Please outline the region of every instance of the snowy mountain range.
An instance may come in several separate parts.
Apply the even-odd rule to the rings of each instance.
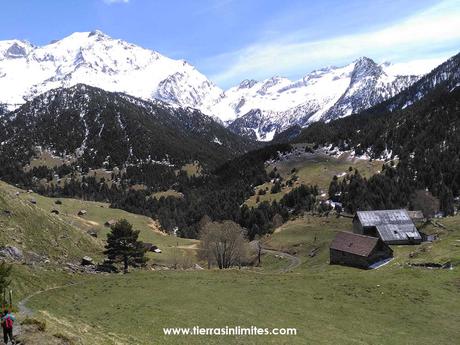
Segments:
[[[296,124],[303,126],[316,121],[327,121],[361,111],[394,96],[418,80],[421,75],[403,75],[389,63],[378,64],[365,56],[343,67],[330,67],[314,71],[295,82],[280,76],[261,81],[246,80],[224,92],[195,68],[184,60],[173,60],[158,53],[109,36],[97,30],[92,32],[78,32],[39,48],[26,41],[14,40],[0,41],[0,106],[12,110],[39,95],[52,89],[84,84],[115,92],[121,92],[147,100],[161,100],[177,106],[195,108],[227,125],[232,131],[257,140],[271,140],[276,133]],[[433,66],[427,66],[425,73]]]
[[[369,58],[363,57],[344,67],[329,67],[309,73],[300,80],[293,82],[285,78],[276,77],[260,82],[252,82],[246,81],[236,88],[232,88],[226,92],[226,99],[237,114],[237,119],[230,124],[230,128],[237,133],[247,135],[252,131],[258,140],[271,140],[274,134],[294,125],[304,126],[317,121],[327,121],[349,115],[368,108],[395,95],[419,79],[419,76],[409,75],[396,75],[392,73],[391,64],[386,63],[379,65]]]
[[[42,47],[36,47],[28,42],[16,40],[0,41],[0,87],[2,91],[0,102],[7,104],[9,109],[13,109],[38,95],[54,88],[69,87],[81,83],[101,88],[107,91],[122,92],[145,99],[158,99],[186,107],[188,106],[204,110],[209,109],[208,100],[218,99],[223,92],[192,66],[183,60],[173,60],[153,51],[145,49],[121,40],[113,39],[99,31],[75,33],[61,40],[52,42]]]

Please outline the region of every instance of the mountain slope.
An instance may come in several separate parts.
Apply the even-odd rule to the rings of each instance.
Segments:
[[[220,103],[227,103],[223,109],[232,108],[235,112],[236,119],[229,125],[234,132],[260,140],[271,140],[274,134],[294,125],[304,126],[317,121],[328,121],[362,111],[379,103],[397,94],[419,79],[419,76],[404,76],[395,74],[390,64],[386,63],[379,65],[369,58],[363,57],[344,67],[331,67],[311,72],[299,81],[293,82],[285,78],[276,77],[261,82],[245,81],[238,86],[227,91]],[[218,113],[218,104],[216,108]]]
[[[447,214],[453,214],[454,197],[460,195],[460,131],[460,83],[458,69],[460,55],[457,55],[421,79],[406,91],[368,111],[328,123],[316,123],[304,129],[293,141],[300,142],[312,142],[329,146],[334,150],[351,150],[357,155],[366,154],[373,158],[398,159],[397,175],[387,177],[393,179],[403,189],[410,191],[427,189],[440,199],[441,209]],[[395,105],[404,109],[392,111],[387,110]]]
[[[417,102],[436,90],[448,93],[460,85],[460,54],[457,54],[440,65],[414,83],[409,87],[392,97],[370,108],[362,110],[360,114],[352,115],[351,117],[342,119],[339,121],[332,121],[326,125],[322,123],[313,123],[309,127],[302,130],[297,126],[294,126],[277,134],[274,139],[275,142],[302,141],[316,141],[321,139],[324,135],[329,136],[333,135],[337,139],[333,133],[337,133],[340,138],[345,139],[361,135],[356,131],[361,130],[360,126],[365,125],[370,125],[374,122],[378,122],[388,116],[389,125],[397,123],[396,117],[390,116],[392,112],[398,112]]]
[[[243,152],[253,144],[232,133],[209,117],[194,109],[185,109],[170,106],[162,102],[148,102],[124,94],[107,92],[103,90],[85,85],[79,84],[70,88],[52,90],[41,95],[12,112],[5,115],[2,122],[3,129],[0,134],[0,151],[6,156],[23,164],[28,162],[38,146],[60,156],[72,155],[77,158],[79,164],[88,167],[101,167],[105,161],[111,166],[122,166],[144,162],[154,162],[167,165],[180,165],[197,160],[205,166],[214,166],[237,154]]]
[[[369,112],[378,113],[403,109],[415,103],[431,92],[434,89],[439,86],[447,92],[452,90],[460,85],[460,53],[459,53],[438,66],[425,76],[400,93],[384,102],[370,109]]]
[[[0,103],[5,103],[12,109],[48,90],[63,87],[69,87],[81,83],[101,88],[107,91],[122,92],[148,100],[158,99],[186,107],[189,106],[210,113],[209,108],[214,100],[221,98],[222,91],[186,61],[170,59],[154,51],[148,50],[121,40],[114,39],[97,30],[92,32],[77,32],[65,38],[41,47],[34,46],[28,42],[16,40],[0,41],[0,87],[2,91]]]
[[[393,76],[388,74],[385,70],[386,64],[378,65],[370,59],[366,58],[361,58],[355,62],[355,65],[350,77],[350,83],[347,89],[344,93],[337,101],[321,118],[321,120],[328,121],[362,111],[382,102],[394,96],[418,80],[417,76]]]
[[[83,255],[102,256],[103,245],[83,231],[73,225],[72,216],[66,217],[59,216],[49,213],[51,209],[44,209],[41,204],[32,204],[29,200],[34,196],[0,181],[0,207],[1,211],[0,218],[0,242],[2,247],[9,246],[15,247],[21,250],[27,262],[42,263],[48,258],[61,263],[80,261]]]
[[[354,138],[361,138],[369,134],[364,130],[366,126],[371,127],[375,127],[382,126],[384,122],[388,128],[393,127],[399,128],[400,121],[411,114],[407,109],[418,104],[422,101],[427,102],[434,97],[442,106],[442,100],[438,94],[447,95],[451,98],[451,94],[456,94],[460,85],[460,53],[448,60],[420,79],[410,87],[386,101],[379,104],[358,114],[331,122],[327,124],[319,123],[313,124],[302,130],[299,136],[294,139],[294,141],[312,141],[323,142],[323,139],[332,140],[336,141],[341,139],[350,141]],[[421,121],[425,121],[423,114],[419,114]],[[379,133],[378,137],[384,134]]]

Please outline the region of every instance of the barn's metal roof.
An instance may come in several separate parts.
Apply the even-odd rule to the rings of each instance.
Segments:
[[[385,242],[400,241],[404,241],[413,239],[416,240],[421,240],[421,237],[416,228],[407,211],[403,209],[397,210],[386,210],[364,211],[358,211],[357,216],[363,227],[376,227],[382,240]]]
[[[412,222],[406,210],[402,209],[397,210],[385,210],[363,211],[358,211],[357,215],[362,225],[366,227],[369,226],[375,226],[383,224],[397,224],[412,223]]]
[[[370,254],[377,244],[379,240],[378,238],[363,235],[347,232],[338,232],[335,237],[330,246],[331,249],[337,250],[354,254],[360,256],[366,257]]]

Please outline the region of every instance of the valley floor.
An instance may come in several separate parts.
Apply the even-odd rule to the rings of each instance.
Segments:
[[[344,218],[307,216],[286,224],[270,237],[264,240],[264,246],[291,253],[302,261],[302,265],[287,273],[280,273],[280,268],[291,264],[288,260],[266,253],[262,260],[262,268],[221,271],[217,270],[135,272],[125,275],[101,275],[74,277],[80,284],[42,293],[30,299],[28,306],[37,312],[34,317],[47,320],[47,332],[62,334],[76,344],[321,344],[458,344],[460,337],[460,272],[458,266],[460,262],[460,217],[450,217],[440,221],[445,228],[429,225],[425,231],[439,234],[440,240],[418,246],[395,246],[395,259],[380,269],[367,271],[328,264],[328,244],[337,229],[346,230],[350,228],[350,219]],[[163,335],[163,327],[220,327],[228,326],[282,328],[297,328],[297,336],[205,336]],[[453,270],[412,268],[408,262],[453,262]],[[317,254],[310,258],[311,248],[317,248]]]
[[[393,246],[395,258],[385,266],[369,271],[346,267],[329,265],[329,245],[337,231],[351,231],[351,218],[321,217],[309,214],[286,223],[269,236],[261,239],[264,250],[261,267],[234,269],[224,271],[196,269],[197,257],[197,241],[165,235],[150,218],[110,208],[108,204],[69,199],[56,200],[25,192],[0,181],[0,209],[11,211],[9,215],[0,214],[0,240],[2,244],[17,247],[25,253],[32,252],[35,261],[14,265],[13,288],[15,292],[15,304],[22,299],[18,317],[22,322],[29,317],[21,327],[23,342],[30,345],[63,344],[103,345],[146,344],[275,344],[279,345],[330,344],[352,345],[385,344],[460,344],[460,216],[444,218],[422,228],[425,233],[438,235],[440,240],[416,246]],[[108,228],[104,224],[107,220],[125,218],[140,232],[140,239],[157,245],[163,250],[161,254],[149,253],[149,269],[125,274],[84,274],[61,269],[69,263],[79,263],[83,255],[89,255],[100,262]],[[285,181],[297,174],[299,183],[316,184],[324,191],[333,175],[345,175],[349,166],[359,169],[365,175],[373,175],[384,162],[301,154],[293,159],[271,163],[266,170],[271,171],[275,166]],[[296,328],[298,335],[282,336],[204,336],[164,335],[163,328],[196,326],[214,328],[231,327]],[[414,267],[409,264],[452,262],[453,270]],[[284,187],[279,194],[261,194],[261,200],[282,197],[291,187]],[[97,232],[98,238],[91,237],[87,231]],[[76,215],[82,208],[88,212],[82,216]],[[247,204],[255,204],[255,199],[248,199]],[[55,208],[60,214],[50,213]],[[173,271],[173,265],[182,268]]]

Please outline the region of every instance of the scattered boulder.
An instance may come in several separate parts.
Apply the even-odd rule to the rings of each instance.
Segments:
[[[192,267],[196,270],[203,270],[204,268],[197,264],[196,264]]]
[[[31,251],[27,251],[25,252],[24,253],[24,257],[26,264],[30,264],[32,265],[42,263],[47,263],[45,262],[50,260],[45,256],[43,256]]]
[[[94,265],[94,262],[92,258],[88,256],[85,256],[82,258],[81,265],[84,266]]]
[[[91,236],[92,237],[97,238],[98,236],[98,231],[94,229],[91,229],[87,231],[87,234]]]
[[[24,257],[22,250],[16,247],[8,245],[0,249],[0,257],[14,261],[21,261],[25,258]]]
[[[76,214],[79,216],[83,216],[87,214],[87,211],[85,210],[81,210]]]
[[[58,214],[60,213],[59,210],[55,209],[53,209],[52,208],[51,213],[59,215]]]
[[[29,200],[31,204],[37,204],[37,203],[36,199],[33,198]]]
[[[56,200],[55,203],[57,205],[61,205],[62,203],[62,201],[60,200]]]
[[[11,216],[12,215],[12,211],[5,209],[4,211],[3,209],[3,214],[7,216]]]

